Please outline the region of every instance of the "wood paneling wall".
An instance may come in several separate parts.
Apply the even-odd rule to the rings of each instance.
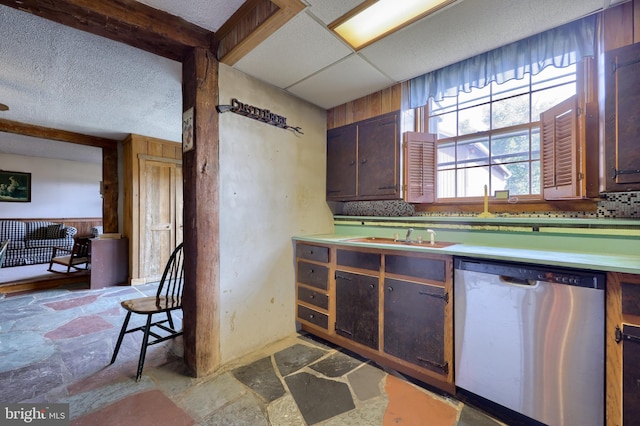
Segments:
[[[346,125],[369,118],[375,117],[390,112],[401,110],[401,83],[390,87],[360,98],[335,107],[327,111],[327,129],[335,128]]]
[[[63,223],[67,226],[75,227],[78,231],[75,236],[91,236],[92,234],[91,229],[95,226],[102,226],[103,222],[102,218],[14,218],[4,219],[4,218],[0,220],[11,220],[24,222],[39,221],[43,221],[55,223]]]

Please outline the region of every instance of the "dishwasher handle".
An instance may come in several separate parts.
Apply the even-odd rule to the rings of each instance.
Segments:
[[[503,275],[500,275],[499,278],[500,282],[507,285],[523,288],[531,288],[531,289],[539,287],[539,281],[528,279]]]

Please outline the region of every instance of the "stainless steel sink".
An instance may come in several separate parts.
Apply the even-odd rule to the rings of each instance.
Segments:
[[[353,242],[357,242],[377,244],[402,245],[407,246],[412,246],[430,248],[444,248],[458,243],[450,242],[436,242],[432,244],[428,241],[424,241],[420,242],[416,240],[407,241],[399,239],[397,240],[393,238],[381,237],[361,237],[359,238],[348,239],[344,241]]]

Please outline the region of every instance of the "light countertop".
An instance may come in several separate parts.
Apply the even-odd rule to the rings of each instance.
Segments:
[[[405,245],[347,241],[356,238],[367,237],[363,235],[321,234],[317,235],[294,237],[295,241],[325,244],[337,244],[358,247],[374,247],[379,249],[437,253],[442,254],[509,261],[523,262],[527,263],[603,271],[619,272],[635,274],[640,274],[640,253],[623,255],[617,254],[578,252],[528,249],[524,248],[488,246],[473,244],[459,243],[443,248],[429,248],[428,243]]]

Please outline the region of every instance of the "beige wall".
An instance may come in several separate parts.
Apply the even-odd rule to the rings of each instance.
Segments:
[[[302,127],[302,135],[229,112],[220,115],[220,312],[221,331],[220,342],[222,364],[228,362],[295,332],[295,286],[292,236],[333,232],[333,218],[325,200],[326,152],[326,111],[300,100],[229,67],[220,64],[220,104],[230,104],[232,98],[286,117],[289,125]]]
[[[8,154],[0,154],[0,170],[27,172],[31,173],[31,180],[32,194],[30,203],[16,202],[0,202],[0,218],[71,218],[102,217],[102,198],[100,194],[100,182],[102,178],[102,168],[100,164]]]

